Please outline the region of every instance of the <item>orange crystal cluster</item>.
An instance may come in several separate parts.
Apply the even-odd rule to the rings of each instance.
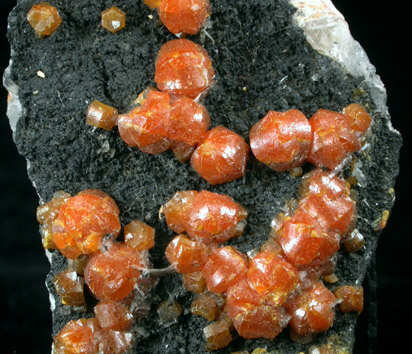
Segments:
[[[198,33],[200,29],[210,15],[210,4],[209,0],[144,0],[146,5],[153,9],[157,7],[160,19],[171,33],[176,34],[184,33],[193,35]]]
[[[350,188],[347,182],[318,168],[302,178],[301,195],[294,209],[287,215],[279,215],[273,225],[271,237],[253,257],[248,257],[232,246],[217,246],[233,237],[239,236],[245,225],[246,211],[240,207],[237,213],[229,208],[230,197],[204,191],[199,193],[195,191],[178,192],[162,208],[168,227],[178,233],[186,232],[190,238],[180,235],[174,238],[166,249],[166,257],[183,276],[183,283],[187,290],[198,294],[192,303],[191,312],[214,322],[203,330],[210,350],[222,348],[231,341],[230,331],[234,328],[243,338],[261,338],[274,339],[289,323],[292,339],[301,342],[309,342],[314,334],[328,330],[334,321],[334,308],[340,299],[344,299],[343,312],[350,308],[356,311],[360,308],[360,290],[355,291],[350,287],[344,287],[334,294],[326,288],[321,280],[323,276],[332,275],[335,267],[335,255],[339,248],[340,242],[353,232],[356,218],[356,204],[349,196]],[[230,223],[223,221],[230,216]]]
[[[43,38],[49,36],[55,32],[60,25],[62,21],[57,9],[53,6],[47,2],[40,2],[40,3],[33,5],[27,15],[27,20],[35,32],[37,38]]]
[[[300,166],[306,161],[313,163],[317,167],[325,167],[332,170],[338,166],[348,156],[352,153],[360,150],[365,135],[371,123],[371,118],[362,106],[358,104],[352,104],[344,108],[343,113],[335,112],[323,109],[318,110],[309,120],[299,111],[295,109],[283,113],[271,111],[261,120],[253,126],[250,132],[250,142],[252,151],[256,158],[275,171],[282,172]]]
[[[114,200],[105,193],[94,189],[87,189],[73,197],[63,192],[57,192],[51,200],[38,208],[37,215],[43,231],[43,245],[47,248],[57,248],[68,259],[69,269],[61,272],[55,276],[53,283],[57,293],[61,297],[62,305],[75,306],[84,312],[87,308],[83,288],[85,283],[89,290],[99,301],[94,309],[95,318],[70,321],[54,339],[55,354],[88,353],[121,354],[127,352],[132,344],[132,335],[130,331],[139,312],[134,304],[135,288],[141,281],[141,270],[149,267],[148,250],[154,246],[154,229],[139,220],[134,220],[124,227],[124,242],[114,242],[120,231],[119,210]],[[147,287],[139,292],[148,290]]]

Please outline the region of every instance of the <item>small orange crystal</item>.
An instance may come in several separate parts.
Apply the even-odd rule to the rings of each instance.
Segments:
[[[117,7],[114,6],[102,12],[102,17],[101,21],[103,27],[112,33],[113,33],[117,32],[121,30],[125,27],[125,23],[126,17],[125,13]]]
[[[189,218],[186,225],[186,231],[191,238],[198,239],[205,243],[221,243],[226,241],[233,237],[241,235],[246,224],[247,211],[240,205],[227,195],[219,194],[207,191],[201,191],[194,199],[190,211]]]
[[[311,162],[318,167],[325,167],[329,169],[334,169],[350,154],[360,149],[359,134],[351,127],[352,119],[347,115],[323,109],[319,109],[310,119],[309,122],[311,126],[313,135],[313,140],[307,161]]]
[[[186,289],[187,291],[195,293],[201,293],[205,291],[206,287],[206,282],[201,271],[196,271],[198,272],[187,273],[183,274],[183,285]]]
[[[334,291],[334,295],[340,300],[343,300],[339,305],[339,310],[345,313],[352,311],[356,312],[361,313],[363,309],[364,294],[362,286],[350,286],[346,285],[338,288]]]
[[[209,251],[208,247],[200,242],[195,242],[190,240],[184,235],[179,235],[174,238],[169,244],[166,249],[165,252],[166,257],[171,264],[175,265],[177,272],[182,273],[190,273],[201,270],[203,266],[206,261]]]
[[[165,151],[169,148],[170,144],[167,138],[170,112],[171,109],[169,95],[158,91],[150,91],[142,107],[138,107],[133,109],[128,113],[119,116],[118,123],[119,134],[124,142],[131,147],[137,146],[143,152],[153,154],[157,154]]]
[[[298,270],[281,256],[268,252],[261,252],[252,259],[249,265],[248,274],[248,280],[251,287],[272,304],[276,305],[280,305],[284,303],[293,290],[295,290],[299,282],[299,275]]]
[[[117,244],[113,243],[107,251],[97,253],[92,255],[85,269],[85,281],[92,293],[100,300],[112,300],[117,301],[122,299],[131,293],[140,275],[141,264],[138,251],[121,243]]]
[[[61,207],[67,200],[71,195],[62,191],[59,191],[55,193],[50,201],[38,207],[36,213],[37,221],[42,225],[40,230],[42,239],[42,244],[45,249],[58,249],[53,240],[52,226],[54,221],[57,217],[59,213]]]
[[[116,301],[100,301],[94,308],[94,312],[97,320],[101,328],[108,329],[116,331],[124,331],[129,329],[133,325],[134,319],[132,314],[126,305],[120,302]]]
[[[351,104],[349,105],[343,109],[343,113],[351,118],[351,125],[352,129],[362,133],[365,133],[369,127],[372,121],[371,117],[369,115],[366,111],[361,105],[357,104]]]
[[[227,289],[246,277],[247,273],[247,257],[230,245],[215,250],[210,254],[202,270],[209,291],[219,293],[225,292]]]
[[[57,274],[53,280],[53,284],[55,288],[61,299],[63,305],[74,306],[81,306],[86,304],[83,291],[84,283],[84,279],[78,276],[76,272],[67,270],[61,272]]]
[[[98,328],[97,321],[94,319],[87,319],[83,318],[76,321],[71,321],[67,323],[54,339],[54,354],[93,354],[97,353],[97,347],[95,333]]]
[[[205,136],[204,140],[197,148],[194,152],[191,158],[191,165],[198,174],[212,185],[220,184],[235,180],[244,176],[246,171],[246,164],[248,159],[249,147],[241,136],[223,126],[219,126],[209,131]]]
[[[226,347],[232,340],[229,329],[226,323],[221,321],[217,321],[219,322],[214,322],[210,324],[203,329],[203,333],[207,343],[207,350],[211,351],[217,350]]]
[[[299,166],[303,164],[308,155],[312,138],[311,127],[307,118],[299,111],[294,109],[283,113],[281,112],[270,111],[265,117],[252,127],[250,134],[250,143],[253,153],[258,160],[262,162],[275,171],[282,172]]]
[[[86,123],[93,126],[107,130],[111,130],[117,123],[118,113],[117,109],[114,108],[96,100],[89,105],[87,110],[86,117]]]
[[[159,89],[172,95],[177,96],[186,96],[193,99],[200,95],[205,95],[209,89],[215,75],[209,55],[204,48],[189,40],[185,39],[170,40],[160,48],[157,58],[156,63],[155,80]]]
[[[180,191],[175,193],[173,197],[169,201],[165,203],[162,210],[163,210],[168,227],[177,233],[181,233],[186,230],[186,226],[189,220],[190,214],[192,207],[193,201],[198,194],[198,191]]]
[[[155,246],[155,230],[144,222],[138,220],[134,220],[128,224],[124,228],[124,236],[125,244],[129,246],[134,248],[139,251],[148,250]]]
[[[46,2],[41,2],[38,4],[33,5],[27,15],[27,19],[29,23],[34,30],[37,38],[42,38],[48,36],[55,32],[60,25],[62,21],[57,9],[53,6]]]
[[[212,321],[216,319],[217,315],[218,315],[219,309],[214,299],[206,294],[202,293],[197,295],[195,299],[192,301],[190,309],[191,313],[198,316],[202,316],[208,320],[208,321]]]
[[[158,315],[161,322],[175,322],[181,315],[183,311],[181,305],[177,301],[170,299],[163,301],[159,306],[157,310]]]
[[[292,317],[290,324],[292,329],[300,336],[326,331],[332,326],[334,319],[334,307],[336,303],[336,297],[320,282],[318,282],[310,289],[294,299],[290,307],[289,312]]]
[[[81,192],[77,195],[68,199],[61,207],[57,219],[54,221],[52,229],[54,242],[64,256],[70,259],[76,259],[82,254],[90,254],[98,251],[101,244],[102,238],[106,235],[111,235],[116,238],[120,231],[119,209],[113,199],[104,192],[90,189]]]
[[[197,34],[200,28],[203,24],[208,16],[210,16],[210,5],[209,0],[162,0],[159,7],[159,16],[164,25],[168,28],[168,30],[174,34],[177,34],[183,32],[189,34]]]

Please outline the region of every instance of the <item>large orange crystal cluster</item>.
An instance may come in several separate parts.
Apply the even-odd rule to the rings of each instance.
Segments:
[[[55,354],[86,353],[123,354],[129,350],[132,344],[132,335],[129,330],[134,325],[136,307],[133,303],[135,289],[141,281],[141,270],[150,267],[147,251],[154,246],[154,229],[141,221],[134,220],[124,227],[124,242],[114,241],[120,232],[119,210],[113,199],[103,192],[95,189],[87,189],[73,197],[63,192],[56,193],[51,201],[39,207],[37,211],[37,217],[42,226],[43,234],[43,244],[45,248],[58,248],[63,255],[68,258],[69,268],[56,275],[52,282],[64,306],[76,306],[77,311],[85,311],[87,307],[83,290],[84,284],[99,301],[94,309],[95,318],[70,321],[54,339]],[[138,291],[142,293],[149,288],[145,287]]]
[[[340,244],[354,229],[356,213],[355,203],[349,196],[350,190],[349,183],[318,168],[302,178],[301,195],[294,208],[288,215],[281,214],[276,218],[270,238],[253,257],[248,257],[232,246],[217,246],[242,232],[247,214],[242,208],[236,213],[227,206],[232,202],[229,197],[204,191],[199,193],[195,191],[178,192],[162,207],[168,227],[179,233],[186,232],[192,240],[183,235],[176,236],[166,249],[166,257],[183,276],[183,283],[186,289],[199,294],[192,303],[191,310],[193,314],[200,315],[214,322],[204,330],[208,347],[214,350],[226,346],[231,339],[230,330],[234,327],[240,336],[247,338],[261,338],[274,339],[289,323],[292,339],[301,342],[310,341],[314,334],[328,330],[333,323],[335,305],[340,301],[321,281],[322,277],[333,274],[336,254]],[[359,309],[359,291],[354,291],[350,288],[342,288],[337,294],[347,302],[344,308]],[[222,234],[222,226],[227,223],[223,219],[229,216],[230,224]]]
[[[299,111],[294,109],[283,113],[271,111],[260,121],[251,128],[250,135],[250,142],[252,151],[257,159],[276,171],[281,172],[300,166],[306,161],[313,163],[316,167],[325,167],[332,170],[338,166],[348,156],[355,151],[359,151],[371,121],[370,117],[363,107],[358,104],[351,104],[344,109],[342,113],[335,112],[323,109],[318,110],[309,120]]]

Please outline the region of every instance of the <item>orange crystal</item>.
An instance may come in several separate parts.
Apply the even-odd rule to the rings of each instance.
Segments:
[[[205,291],[206,287],[206,282],[204,278],[203,274],[200,270],[196,272],[188,273],[183,274],[183,285],[186,289],[188,291],[195,293],[201,293]]]
[[[299,111],[294,109],[283,113],[281,112],[270,111],[265,117],[252,127],[250,134],[250,145],[253,153],[258,160],[262,162],[275,171],[282,172],[299,166],[303,164],[308,155],[312,138],[311,127],[307,118]]]
[[[157,310],[158,315],[161,322],[175,322],[181,315],[183,311],[181,306],[177,301],[170,299],[167,300],[162,302],[159,306]]]
[[[92,293],[100,300],[112,300],[117,301],[122,299],[131,293],[135,285],[139,278],[141,265],[139,257],[139,252],[135,249],[119,243],[110,245],[110,248],[106,251],[94,254],[90,259],[85,269],[85,281]]]
[[[78,276],[77,272],[67,270],[59,273],[55,276],[53,280],[53,284],[55,288],[61,299],[63,305],[74,306],[79,306],[86,305],[83,289],[84,287],[84,279]]]
[[[184,235],[179,235],[174,238],[169,244],[166,248],[165,253],[166,257],[171,265],[175,265],[177,272],[182,273],[190,273],[201,270],[208,256],[209,250],[205,245],[200,242],[195,242],[190,240]]]
[[[94,312],[97,320],[101,328],[117,331],[124,331],[130,329],[134,322],[134,318],[132,313],[131,313],[126,305],[120,302],[116,301],[100,301],[94,308]]]
[[[249,283],[254,290],[272,304],[276,305],[280,305],[284,303],[289,295],[295,290],[299,282],[299,275],[298,270],[281,256],[268,252],[261,252],[251,260],[247,274]]]
[[[155,230],[144,222],[138,220],[134,220],[128,224],[124,228],[124,236],[125,244],[129,246],[134,248],[139,251],[148,250],[155,246]]]
[[[190,310],[192,314],[199,316],[203,316],[205,318],[209,321],[215,320],[219,312],[219,309],[214,299],[206,294],[198,294],[191,304]]]
[[[219,293],[225,292],[227,289],[246,277],[247,273],[247,260],[246,256],[231,246],[226,246],[215,250],[210,254],[202,270],[209,291]]]
[[[303,212],[298,211],[294,216],[285,222],[279,236],[279,242],[287,258],[295,265],[302,265],[309,264],[317,258],[324,260],[333,255],[339,248],[339,236],[336,232],[331,232],[321,227],[315,219]]]
[[[350,286],[346,285],[338,288],[334,291],[334,294],[338,299],[342,301],[339,305],[339,310],[345,313],[353,311],[361,313],[363,309],[364,294],[362,286]]]
[[[244,176],[246,171],[246,164],[248,159],[249,147],[241,136],[230,130],[222,126],[218,126],[207,133],[204,140],[197,148],[194,152],[191,158],[191,165],[200,176],[206,180],[212,185],[220,184],[235,180]]]
[[[208,129],[210,124],[210,118],[206,109],[202,104],[198,103],[191,99],[186,97],[184,97],[175,101],[171,107],[170,122],[168,133],[168,138],[173,141],[182,142],[192,146],[200,142]]]
[[[171,33],[176,34],[183,32],[189,34],[197,34],[200,28],[203,24],[208,16],[210,16],[210,4],[208,0],[162,0],[159,9],[159,16],[161,20]]]
[[[77,195],[68,199],[61,207],[57,219],[54,221],[52,229],[54,242],[64,256],[70,259],[76,259],[82,254],[90,254],[98,251],[103,237],[109,235],[116,238],[120,231],[119,209],[113,199],[104,192],[96,190],[86,190],[81,192]]]
[[[358,135],[351,126],[351,118],[347,115],[323,109],[319,109],[310,119],[309,122],[311,126],[313,135],[313,140],[307,161],[311,162],[318,167],[325,167],[329,169],[333,169],[339,165],[349,154],[359,150],[361,146]]]
[[[118,116],[118,110],[101,102],[94,100],[89,106],[87,110],[86,117],[86,123],[93,126],[107,130],[110,130],[116,125]]]
[[[228,290],[227,299],[227,310],[239,335],[245,338],[262,338],[273,339],[279,334],[288,323],[289,317],[286,313],[284,308],[279,306],[264,305],[263,300],[255,290],[251,288],[246,279],[237,283]]]
[[[371,117],[370,116],[362,106],[358,104],[351,104],[349,105],[343,109],[343,113],[351,118],[351,128],[358,132],[365,133],[368,129],[372,121]]]
[[[169,148],[170,144],[167,138],[170,112],[169,94],[156,91],[150,91],[142,107],[138,107],[133,109],[128,113],[119,116],[118,123],[119,134],[124,142],[131,147],[137,146],[143,152],[153,154],[157,154],[165,151]]]
[[[83,318],[76,321],[71,321],[67,323],[54,339],[54,350],[53,354],[96,354],[97,350],[95,332],[98,326],[95,319],[87,319]]]
[[[198,239],[205,243],[221,243],[226,241],[233,237],[241,235],[246,224],[247,211],[240,205],[227,195],[219,194],[203,190],[195,196],[190,209],[189,218],[186,225],[186,231],[191,238]]]
[[[320,282],[316,282],[312,288],[295,298],[289,308],[289,312],[292,317],[290,324],[291,328],[300,336],[328,330],[332,326],[334,319],[334,307],[336,303],[336,297]]]
[[[101,17],[101,22],[103,27],[107,30],[113,33],[117,32],[121,30],[125,27],[125,23],[126,17],[125,13],[117,7],[114,6],[102,12]]]
[[[226,323],[221,321],[217,321],[219,322],[214,322],[210,324],[203,329],[203,333],[207,343],[207,350],[212,351],[220,349],[226,347],[232,340],[229,329]]]
[[[172,95],[177,96],[186,96],[193,99],[200,95],[205,95],[209,89],[215,75],[210,58],[205,49],[190,40],[184,39],[172,40],[163,45],[159,51],[156,62],[155,80],[159,89]]]
[[[95,334],[95,336],[98,348],[98,351],[93,354],[122,354],[129,353],[133,343],[133,335],[129,332],[125,332],[117,331],[106,329],[98,329]]]
[[[42,225],[40,230],[42,239],[42,244],[45,249],[58,249],[53,240],[52,226],[54,221],[57,217],[61,207],[67,200],[71,195],[62,191],[59,191],[55,193],[50,201],[38,207],[36,213],[37,221]]]
[[[198,194],[198,191],[180,191],[175,193],[173,197],[169,201],[165,203],[162,209],[165,216],[168,227],[177,233],[181,233],[186,230],[186,226],[189,220],[190,212],[192,208],[193,201]]]
[[[38,4],[33,5],[27,15],[27,19],[29,23],[34,30],[37,38],[42,38],[46,36],[49,36],[55,32],[60,25],[62,21],[57,9],[53,6],[47,2],[41,2]]]
[[[158,8],[160,5],[162,1],[163,0],[144,0],[144,3],[149,7],[152,9]]]

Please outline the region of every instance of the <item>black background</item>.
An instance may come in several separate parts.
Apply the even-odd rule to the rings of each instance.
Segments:
[[[387,227],[381,236],[377,254],[378,292],[378,311],[379,327],[376,353],[396,352],[396,348],[409,352],[410,348],[408,333],[412,327],[411,322],[412,278],[410,269],[411,259],[412,233],[410,213],[412,209],[408,205],[409,191],[407,169],[407,156],[411,152],[407,134],[411,117],[409,105],[411,101],[410,66],[411,32],[409,28],[409,13],[406,1],[372,1],[334,0],[334,4],[345,17],[350,26],[353,37],[362,45],[385,85],[388,93],[388,105],[394,127],[403,134],[404,144],[401,153],[401,172],[396,184],[397,200]],[[6,115],[6,90],[0,87],[0,299],[0,354],[23,353],[37,354],[50,353],[51,318],[47,291],[44,282],[49,266],[41,245],[35,214],[38,198],[27,177],[25,160],[17,153]],[[16,0],[0,0],[1,32],[0,37],[1,43],[0,72],[7,68],[10,50],[5,35],[7,27],[7,17]],[[366,325],[367,319],[365,315],[360,320],[354,354],[367,353]]]

